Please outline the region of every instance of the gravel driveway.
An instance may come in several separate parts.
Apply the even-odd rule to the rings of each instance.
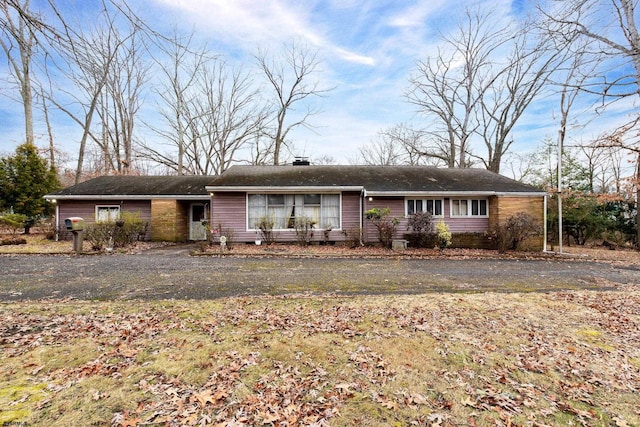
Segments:
[[[11,301],[50,298],[105,299],[208,299],[246,295],[282,295],[295,293],[378,294],[415,294],[433,292],[480,292],[487,291],[510,292],[550,291],[564,289],[595,289],[612,288],[620,284],[640,285],[640,266],[624,266],[590,261],[562,260],[472,259],[292,258],[253,258],[189,256],[187,249],[153,250],[134,255],[126,254],[72,256],[68,255],[0,255],[0,301]]]

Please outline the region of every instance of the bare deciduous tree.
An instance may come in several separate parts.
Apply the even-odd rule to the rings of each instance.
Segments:
[[[75,183],[81,182],[87,144],[90,139],[99,144],[103,141],[102,135],[93,128],[93,122],[98,112],[105,88],[114,72],[113,63],[117,60],[119,52],[123,45],[128,42],[134,33],[122,36],[117,32],[116,19],[103,2],[103,8],[101,13],[94,23],[94,30],[89,33],[66,24],[61,31],[61,38],[64,37],[64,43],[59,46],[59,54],[61,58],[58,64],[58,69],[64,76],[64,81],[55,80],[49,77],[50,88],[48,92],[50,96],[49,101],[66,114],[81,127],[82,133],[79,146]]]
[[[559,38],[574,40],[587,45],[590,53],[600,57],[603,64],[596,75],[589,83],[582,86],[582,90],[600,96],[604,106],[619,99],[640,96],[640,34],[636,20],[637,0],[572,0],[560,2],[552,2],[553,9],[545,11],[549,26]],[[622,148],[637,155],[636,178],[640,175],[640,148],[636,127],[640,120],[638,114],[634,112],[628,123],[613,130],[604,139],[608,144]],[[640,187],[636,182],[636,204],[640,203]],[[640,249],[640,221],[637,219],[639,243]]]
[[[414,129],[406,124],[399,124],[386,129],[379,131],[377,139],[366,145],[359,148],[359,157],[355,162],[373,165],[446,165],[447,153],[446,149],[442,150],[441,147],[430,145],[428,140],[429,136],[427,132]]]
[[[187,147],[187,153],[196,174],[221,174],[233,163],[239,160],[237,155],[240,150],[247,149],[262,130],[268,112],[258,101],[258,92],[247,73],[226,65],[222,60],[210,61],[209,66],[203,68],[203,72],[199,76],[198,91],[204,96],[194,99],[195,115],[196,119],[193,123],[200,129],[200,136]],[[204,156],[197,154],[199,150],[203,152]]]
[[[191,105],[193,98],[198,96],[195,88],[197,77],[208,60],[212,59],[205,49],[196,49],[192,47],[193,34],[182,38],[174,28],[173,35],[159,46],[164,57],[156,60],[161,77],[154,91],[159,96],[158,107],[159,113],[164,125],[148,125],[152,130],[162,138],[169,147],[169,153],[160,153],[158,149],[143,145],[141,155],[168,167],[179,175],[185,174],[185,151],[189,137],[188,132],[191,127],[191,123],[195,118],[192,111]],[[177,158],[172,154],[177,148]]]
[[[278,165],[280,163],[283,149],[287,144],[287,137],[290,131],[298,126],[311,127],[308,119],[319,111],[310,104],[310,98],[321,96],[330,90],[322,88],[319,82],[315,77],[319,67],[318,51],[296,41],[283,45],[283,51],[274,56],[268,51],[263,49],[259,50],[255,57],[259,68],[266,78],[269,86],[273,91],[272,101],[274,108],[273,130],[269,134],[270,139],[266,147],[272,154],[273,164]],[[304,112],[296,114],[293,109],[300,105],[304,105]]]
[[[449,167],[467,167],[471,165],[470,157],[481,160],[489,170],[499,173],[503,157],[509,150],[513,142],[512,136],[514,128],[528,107],[546,86],[548,77],[557,67],[566,53],[556,42],[533,34],[530,23],[495,25],[500,20],[494,11],[473,11],[467,10],[464,21],[452,36],[444,38],[444,44],[435,56],[419,63],[416,75],[410,79],[410,87],[405,96],[432,122],[434,130],[430,132],[437,144],[448,148],[447,163]],[[487,153],[483,155],[471,153],[470,142],[476,138],[484,142]]]
[[[179,58],[188,57],[190,53],[179,48],[172,55],[172,65],[164,71],[167,77],[166,92],[162,99],[165,104],[161,113],[168,125],[168,130],[159,130],[172,145],[176,145],[179,153],[178,158],[171,154],[160,153],[157,149],[146,146],[144,156],[153,159],[178,173],[187,174],[210,175],[223,173],[231,164],[242,161],[241,153],[246,156],[259,138],[267,118],[267,109],[260,102],[257,88],[253,85],[248,73],[227,65],[223,60],[209,56],[201,51],[192,56],[192,68],[180,70]],[[175,135],[176,129],[180,135]]]
[[[129,174],[132,168],[134,144],[134,129],[137,115],[141,105],[141,92],[147,80],[148,66],[142,55],[144,50],[136,28],[132,27],[129,33],[122,35],[117,29],[113,33],[114,46],[118,46],[112,66],[109,71],[105,88],[100,99],[100,107],[98,111],[101,119],[102,137],[97,143],[104,153],[105,167],[105,172],[116,172],[120,174]],[[107,52],[103,53],[108,56]]]
[[[503,157],[510,149],[514,141],[513,130],[529,106],[548,85],[550,77],[564,61],[567,54],[563,47],[545,37],[538,37],[531,33],[531,24],[524,24],[524,28],[513,38],[513,44],[502,69],[497,69],[491,82],[481,94],[480,111],[480,125],[478,129],[486,148],[486,157],[481,158],[488,170],[500,173]]]
[[[478,128],[477,114],[483,93],[492,82],[492,54],[504,44],[510,36],[506,27],[495,28],[489,13],[475,12],[467,10],[465,16],[466,21],[459,25],[455,34],[444,38],[444,46],[438,49],[438,55],[418,62],[416,74],[409,79],[410,86],[405,94],[409,102],[417,106],[419,111],[431,122],[433,130],[429,132],[431,137],[448,150],[445,160],[449,167],[466,167],[468,163],[469,140]]]
[[[0,44],[7,58],[10,70],[17,84],[24,113],[25,137],[27,144],[34,144],[33,104],[34,98],[32,88],[32,60],[36,43],[36,37],[30,27],[29,12],[30,0],[17,0],[10,2],[0,2]]]

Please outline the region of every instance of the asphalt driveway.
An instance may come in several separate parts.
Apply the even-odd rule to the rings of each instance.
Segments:
[[[58,298],[73,298],[91,300],[114,299],[211,299],[234,296],[251,295],[321,294],[332,293],[341,295],[362,294],[417,294],[433,292],[541,292],[566,289],[611,289],[621,284],[640,285],[640,266],[620,266],[602,262],[544,259],[533,260],[515,259],[415,259],[347,258],[257,258],[190,256],[186,250],[153,250],[133,255],[125,254],[72,256],[68,255],[0,255],[0,301],[9,301]]]

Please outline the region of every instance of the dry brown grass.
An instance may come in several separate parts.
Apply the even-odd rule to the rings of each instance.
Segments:
[[[42,234],[33,234],[29,235],[20,235],[19,237],[27,239],[27,244],[13,245],[0,245],[0,254],[34,254],[38,253],[47,254],[70,253],[72,252],[72,243],[63,241],[55,241],[47,239]]]
[[[342,245],[328,246],[312,245],[303,247],[293,244],[260,245],[246,244],[235,244],[232,250],[221,251],[219,247],[215,245],[206,247],[205,253],[200,250],[193,251],[193,255],[206,254],[248,256],[282,256],[347,257],[452,257],[475,258],[536,257],[556,257],[597,260],[625,264],[640,264],[640,251],[626,248],[619,248],[615,250],[594,246],[564,246],[562,255],[552,253],[546,254],[540,252],[512,252],[505,254],[501,254],[496,251],[467,249],[448,249],[443,253],[436,249],[410,248],[404,251],[394,251],[374,246],[352,248]],[[27,244],[17,245],[0,245],[0,254],[72,254],[72,241],[55,241],[47,239],[43,234],[34,233],[30,235],[19,235],[27,240]],[[150,243],[138,242],[135,248],[130,248],[128,252],[138,252],[164,245],[163,243]],[[90,244],[85,241],[83,248],[86,253],[91,251]]]
[[[21,302],[0,305],[0,346],[0,423],[52,426],[121,425],[329,425],[341,426],[472,425],[640,425],[640,292],[636,285],[610,292],[575,291],[554,293],[387,296],[345,298],[328,295],[323,297],[235,298],[216,301],[102,302],[62,301]]]

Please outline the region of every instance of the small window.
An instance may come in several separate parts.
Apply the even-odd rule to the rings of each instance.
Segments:
[[[119,219],[120,215],[120,206],[116,205],[114,206],[96,206],[96,219],[95,217],[96,222],[111,222]]]
[[[269,194],[268,197],[268,205],[272,206],[275,205],[284,205],[285,203],[285,198],[283,194]]]
[[[320,205],[321,203],[321,195],[319,194],[305,194],[304,197],[304,205]]]
[[[442,199],[406,199],[406,212],[407,216],[413,215],[417,212],[428,212],[437,217],[443,215],[442,210]]]
[[[488,205],[486,199],[473,199],[469,200],[463,199],[451,199],[451,216],[454,217],[469,217],[467,216],[488,217]]]

